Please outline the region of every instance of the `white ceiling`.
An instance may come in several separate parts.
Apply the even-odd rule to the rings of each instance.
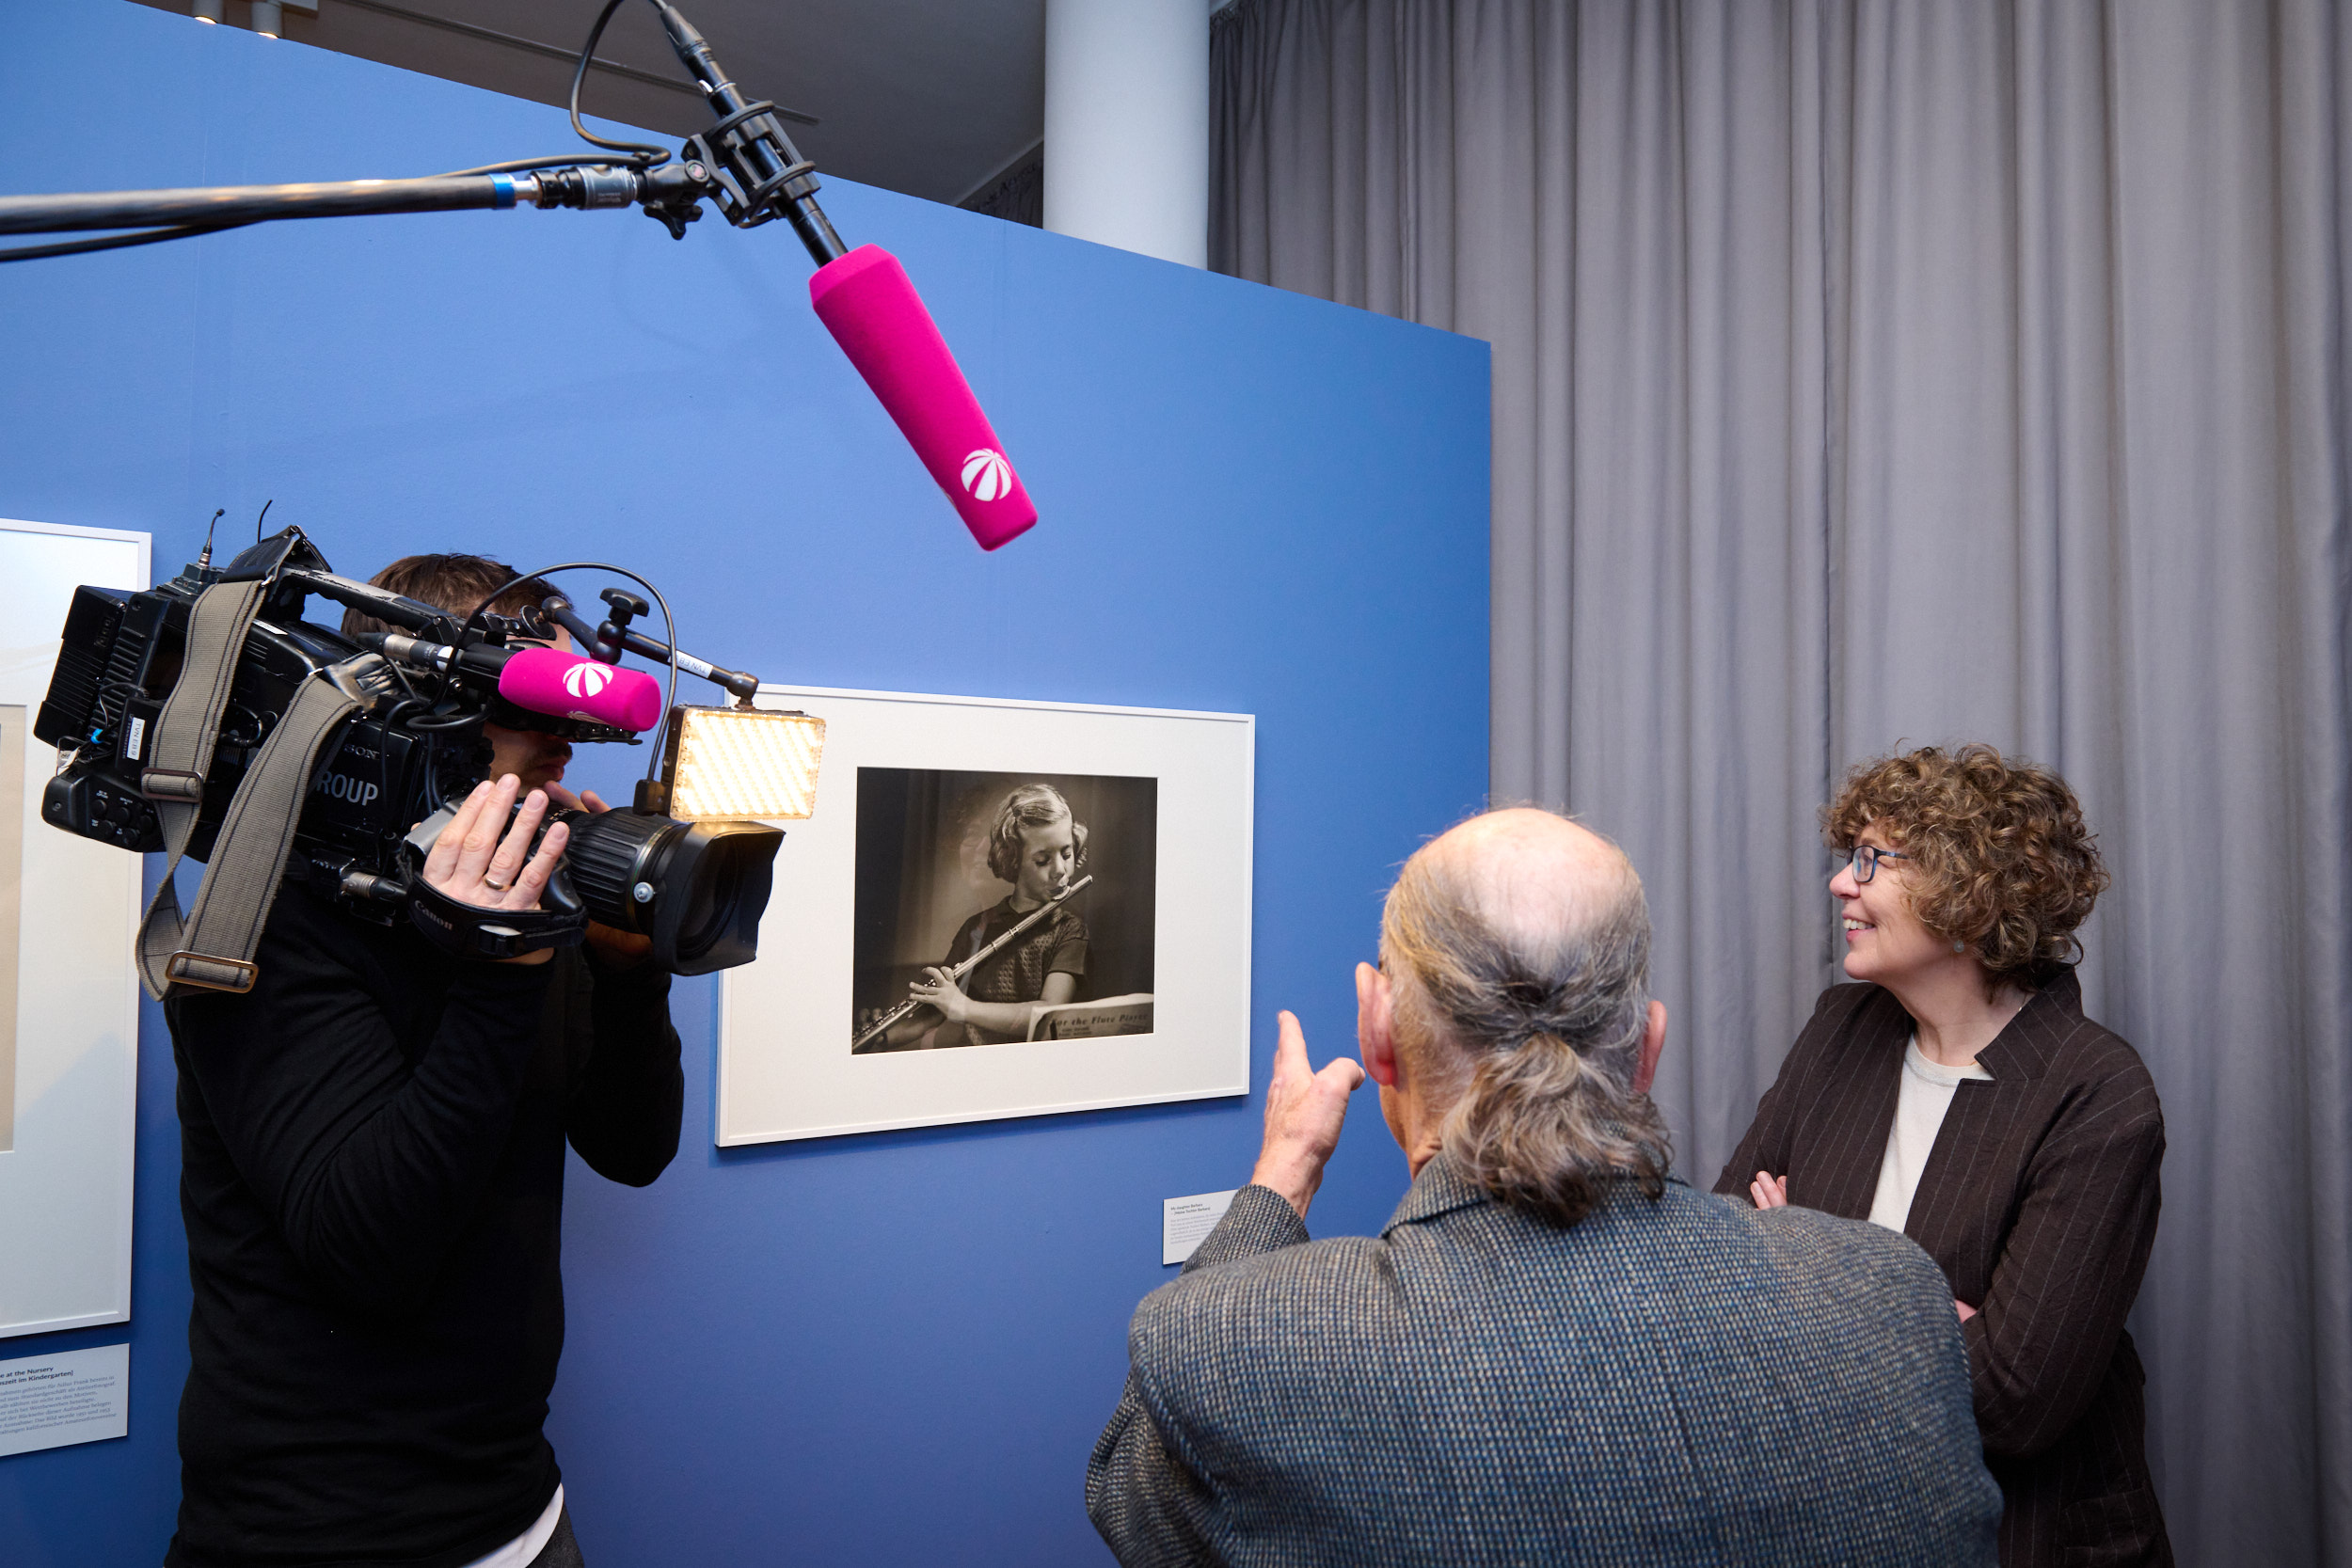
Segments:
[[[817,120],[815,125],[787,121],[799,149],[825,173],[934,200],[957,203],[1032,151],[1043,135],[1044,0],[675,0],[744,92]],[[575,58],[602,0],[317,0],[317,16],[285,10],[287,39],[552,104],[565,103]],[[681,137],[706,127],[711,117],[671,52],[650,6],[628,3],[617,13],[596,53],[622,70],[592,70],[582,93],[588,112]],[[228,24],[247,23],[245,0],[224,0]],[[135,0],[186,15],[186,0]]]

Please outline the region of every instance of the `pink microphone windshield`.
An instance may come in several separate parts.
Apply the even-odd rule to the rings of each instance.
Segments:
[[[896,257],[870,244],[823,265],[810,279],[813,307],[983,547],[993,550],[1034,526],[1037,512],[933,322]]]
[[[532,712],[588,721],[639,733],[653,727],[662,712],[661,683],[643,671],[608,665],[554,648],[530,647],[517,650],[499,673],[499,695]]]

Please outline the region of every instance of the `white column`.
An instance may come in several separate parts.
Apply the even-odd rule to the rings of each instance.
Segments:
[[[1047,0],[1045,67],[1044,227],[1056,231],[1197,267],[1205,267],[1209,144],[1208,0]]]

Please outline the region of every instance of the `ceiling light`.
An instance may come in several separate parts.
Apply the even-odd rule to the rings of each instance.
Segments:
[[[217,24],[223,20],[223,0],[192,0],[191,13],[196,21],[210,24]]]
[[[252,30],[261,36],[274,39],[281,37],[283,32],[282,9],[278,0],[250,0],[250,18]]]

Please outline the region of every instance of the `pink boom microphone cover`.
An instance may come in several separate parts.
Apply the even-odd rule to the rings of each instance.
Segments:
[[[809,281],[813,308],[916,452],[983,549],[993,550],[1032,527],[1038,515],[963,375],[897,258],[877,246],[866,244],[819,268]]]
[[[517,650],[499,672],[498,693],[516,705],[537,713],[597,722],[635,732],[646,731],[658,721],[662,710],[661,683],[644,672],[610,665],[555,648],[531,647]]]

